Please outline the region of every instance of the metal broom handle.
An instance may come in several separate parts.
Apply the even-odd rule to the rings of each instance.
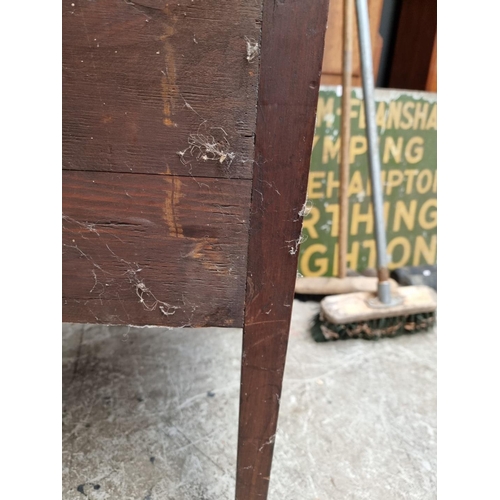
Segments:
[[[378,280],[378,299],[384,304],[391,304],[391,297],[387,256],[387,246],[383,208],[383,196],[381,180],[381,170],[377,136],[375,103],[374,94],[374,85],[369,20],[367,0],[356,0],[357,17],[363,90],[367,140],[368,144],[368,158],[372,188],[372,201],[374,213],[375,230],[377,253]]]

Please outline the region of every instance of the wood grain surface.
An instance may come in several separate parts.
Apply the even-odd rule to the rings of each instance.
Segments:
[[[263,499],[267,497],[291,315],[304,206],[319,86],[327,16],[328,0],[309,2],[298,0],[282,1],[264,0],[261,70],[259,89],[252,201],[250,219],[250,231],[243,343],[236,493],[236,500]]]
[[[251,500],[267,498],[293,297],[326,27],[328,0],[255,0],[179,0],[171,5],[155,0],[97,0],[92,2],[76,0],[63,6],[63,320],[73,322],[201,327],[206,326],[244,326],[236,494],[237,500]]]
[[[242,326],[254,146],[262,4],[240,0],[179,0],[174,3],[154,0],[97,0],[92,2],[77,0],[63,4],[63,320],[74,322],[178,326]]]
[[[91,2],[75,0],[74,8],[70,2],[63,3],[63,165],[64,169],[145,173],[164,173],[168,165],[172,174],[186,176],[251,178],[255,123],[258,61],[247,62],[247,40],[260,38],[261,2],[247,2],[243,0],[177,0],[171,3],[157,0],[144,0],[140,3],[126,0],[100,0]],[[200,151],[185,155],[186,165],[180,161],[178,153],[188,148],[190,135],[199,133],[227,142],[226,151],[235,153],[234,161],[194,161]]]
[[[150,324],[176,326],[241,326],[244,294],[250,198],[247,181],[210,178],[177,177],[156,175],[92,172],[67,172],[63,179],[64,196],[63,201],[63,309],[66,321],[78,322],[145,325]]]

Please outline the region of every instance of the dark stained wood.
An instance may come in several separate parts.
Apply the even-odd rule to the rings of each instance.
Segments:
[[[298,251],[315,119],[328,1],[280,0],[177,0],[170,4],[157,0],[77,0],[63,3],[63,321],[164,326],[244,326],[236,500],[263,499],[267,496],[296,274]]]
[[[417,90],[426,90],[427,79],[432,56],[437,26],[437,0],[404,0],[402,3],[389,79],[389,87],[394,88]]]
[[[305,202],[308,172],[313,135],[328,5],[328,0],[305,1],[301,0],[279,1],[265,0],[262,33],[261,73],[259,87],[253,184],[243,342],[236,494],[236,500],[254,500],[267,498],[283,375],[297,267],[298,247],[302,224],[300,213]]]
[[[176,0],[170,3],[163,0],[99,0],[95,1],[69,0],[63,3],[63,162],[64,169],[146,173],[164,173],[168,165],[172,174],[184,176],[252,178],[252,167],[258,75],[258,57],[252,64],[247,61],[247,41],[260,37],[261,1],[233,0]],[[227,151],[235,154],[233,161],[196,161],[187,153],[185,159],[190,165],[180,163],[178,153],[187,149],[190,135],[198,132],[218,140],[227,139]]]
[[[231,0],[177,0],[171,3],[157,0],[98,0],[90,2],[77,0],[63,4],[63,320],[74,322],[178,326],[242,326],[256,113],[259,57],[248,60],[247,44],[260,39],[262,8],[261,1]]]
[[[63,175],[63,316],[65,321],[116,324],[184,326],[242,326],[251,181],[230,179],[180,177],[155,175],[73,171]]]

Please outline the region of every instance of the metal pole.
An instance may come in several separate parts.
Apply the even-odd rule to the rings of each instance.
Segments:
[[[377,253],[378,281],[378,299],[384,304],[391,304],[391,298],[387,260],[387,246],[383,208],[383,194],[381,182],[381,170],[377,136],[374,91],[374,83],[368,9],[367,0],[356,0],[356,1],[362,80],[368,149],[368,157],[372,190],[372,201],[374,213],[375,230]]]

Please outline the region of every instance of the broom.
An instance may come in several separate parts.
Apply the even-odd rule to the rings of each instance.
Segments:
[[[367,0],[356,0],[360,53],[368,151],[368,159],[372,189],[372,201],[374,214],[378,278],[377,293],[359,292],[325,297],[321,302],[321,309],[313,327],[313,335],[316,340],[332,340],[354,338],[376,339],[382,337],[391,337],[405,333],[413,333],[427,330],[434,325],[437,305],[436,293],[432,288],[425,286],[399,287],[395,293],[391,292],[386,250],[387,246],[383,210],[383,195],[381,181],[381,171],[377,137],[372,60]]]
[[[295,293],[301,295],[332,295],[364,291],[371,292],[377,292],[377,280],[376,276],[361,275],[355,271],[347,270],[348,218],[349,153],[351,126],[351,119],[350,115],[351,105],[352,75],[352,59],[354,0],[343,0],[343,36],[342,81],[341,140],[340,164],[339,201],[339,212],[338,277],[298,277],[296,281]],[[391,287],[397,287],[397,282],[391,279]]]

